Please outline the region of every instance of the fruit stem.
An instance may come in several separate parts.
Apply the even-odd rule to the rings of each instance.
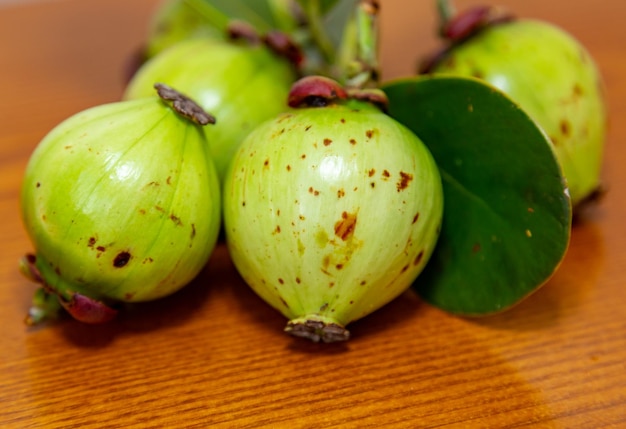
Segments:
[[[321,9],[320,0],[310,0],[306,2],[306,7],[304,11],[306,17],[306,21],[312,38],[324,60],[328,64],[334,64],[336,55],[334,46],[331,41],[327,36],[326,32],[323,25],[323,19]]]
[[[347,44],[354,43],[353,51],[354,53],[345,66],[345,83],[348,88],[376,88],[379,84],[379,62],[378,53],[379,31],[379,22],[378,22],[380,6],[377,0],[360,0],[357,5],[354,16],[355,28],[355,33],[350,39],[350,34],[347,30],[347,37],[342,43]],[[352,49],[348,46],[343,46],[349,51]]]
[[[55,293],[49,292],[43,287],[39,287],[36,291],[33,297],[31,306],[24,320],[25,324],[29,326],[34,326],[48,320],[53,320],[57,318],[61,309],[61,305]]]
[[[440,26],[443,27],[456,16],[456,10],[451,0],[437,0],[437,8],[439,16],[440,22]]]

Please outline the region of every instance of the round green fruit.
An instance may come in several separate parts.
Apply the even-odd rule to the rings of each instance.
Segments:
[[[255,126],[287,109],[286,100],[291,85],[296,79],[295,69],[289,62],[278,56],[264,44],[253,45],[208,39],[194,39],[181,42],[164,51],[143,65],[130,82],[123,97],[128,100],[154,95],[152,87],[155,82],[163,82],[178,89],[192,98],[203,108],[218,117],[216,125],[204,128],[219,177],[222,178],[229,162],[242,140]]]
[[[218,179],[205,136],[199,124],[209,123],[212,119],[189,99],[165,86],[158,85],[160,97],[112,103],[91,108],[74,115],[57,126],[40,142],[29,160],[21,190],[21,211],[24,224],[36,251],[22,260],[22,271],[32,279],[41,283],[45,294],[38,293],[28,321],[34,324],[53,311],[49,297],[54,296],[78,320],[93,323],[109,320],[117,312],[112,306],[118,302],[136,302],[156,299],[173,293],[193,279],[205,265],[216,243],[220,224],[221,199]]]
[[[507,18],[493,23],[476,22],[478,29],[464,28],[456,24],[467,24],[468,20],[459,19],[447,27],[449,35],[457,35],[460,40],[453,40],[451,46],[422,72],[471,76],[484,80],[508,95],[540,125],[551,141],[567,181],[572,203],[576,205],[595,194],[601,186],[601,170],[607,122],[602,82],[598,69],[588,51],[576,40],[560,28],[546,22]],[[481,16],[486,19],[488,10],[484,9]]]
[[[303,106],[280,115],[256,128],[244,141],[234,157],[224,183],[224,222],[227,244],[234,264],[243,278],[257,294],[289,319],[286,330],[294,335],[329,342],[349,339],[346,324],[369,314],[395,298],[409,287],[427,263],[438,237],[443,209],[442,185],[438,169],[429,151],[412,132],[357,94],[347,95],[343,89],[324,79],[310,77],[296,83],[290,97],[291,104]],[[323,91],[310,91],[311,85]],[[366,92],[364,98],[373,99]]]

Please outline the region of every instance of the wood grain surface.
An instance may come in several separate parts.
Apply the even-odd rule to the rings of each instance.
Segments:
[[[534,427],[545,428],[626,428],[626,144],[626,4],[621,0],[592,1],[499,0],[522,16],[550,20],[574,34],[593,54],[605,78],[607,100],[611,114],[604,178],[609,191],[602,203],[586,211],[574,228],[568,255],[553,278],[544,287],[511,310],[488,318],[466,319],[452,316],[425,304],[410,291],[351,327],[352,339],[345,344],[316,344],[283,334],[284,318],[253,294],[239,278],[223,245],[219,246],[203,273],[187,287],[167,299],[135,306],[107,325],[89,326],[67,319],[33,330],[22,324],[35,286],[19,274],[16,261],[32,248],[19,218],[18,193],[25,165],[34,146],[57,123],[82,109],[119,99],[123,86],[123,70],[128,58],[144,39],[149,16],[158,3],[154,0],[57,0],[0,5],[0,323],[0,428],[208,428],[330,428],[398,427],[403,428],[458,427],[477,428]],[[410,74],[417,59],[435,46],[433,1],[382,0],[382,55],[385,79]],[[477,3],[458,0],[459,7]]]

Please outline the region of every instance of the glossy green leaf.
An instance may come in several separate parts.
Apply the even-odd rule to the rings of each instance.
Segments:
[[[390,114],[415,132],[430,149],[441,171],[444,188],[444,216],[440,238],[435,251],[425,270],[413,286],[426,301],[449,312],[465,315],[480,315],[501,311],[515,304],[546,282],[559,265],[567,249],[571,226],[571,204],[557,160],[545,135],[519,107],[501,92],[475,79],[450,77],[417,77],[390,82],[382,87],[390,99]]]

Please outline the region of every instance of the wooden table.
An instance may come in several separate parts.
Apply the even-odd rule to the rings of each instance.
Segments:
[[[35,286],[19,274],[16,261],[31,248],[18,215],[18,191],[27,158],[40,139],[61,120],[85,108],[120,98],[123,65],[145,36],[148,17],[156,5],[156,0],[58,0],[0,5],[0,303],[0,428],[226,427],[318,428],[335,427],[518,427],[575,428],[626,427],[626,144],[626,4],[621,0],[592,1],[499,0],[520,14],[553,21],[576,35],[594,55],[606,80],[611,122],[604,174],[610,192],[600,205],[588,211],[574,229],[570,250],[555,276],[539,291],[506,313],[482,319],[462,319],[428,306],[409,291],[377,312],[350,326],[353,337],[348,343],[325,345],[296,339],[282,333],[285,319],[254,295],[238,277],[222,245],[198,279],[172,297],[139,306],[107,325],[89,326],[66,319],[42,328],[28,329],[22,322]],[[382,0],[384,78],[409,74],[417,57],[434,47],[434,1]]]

